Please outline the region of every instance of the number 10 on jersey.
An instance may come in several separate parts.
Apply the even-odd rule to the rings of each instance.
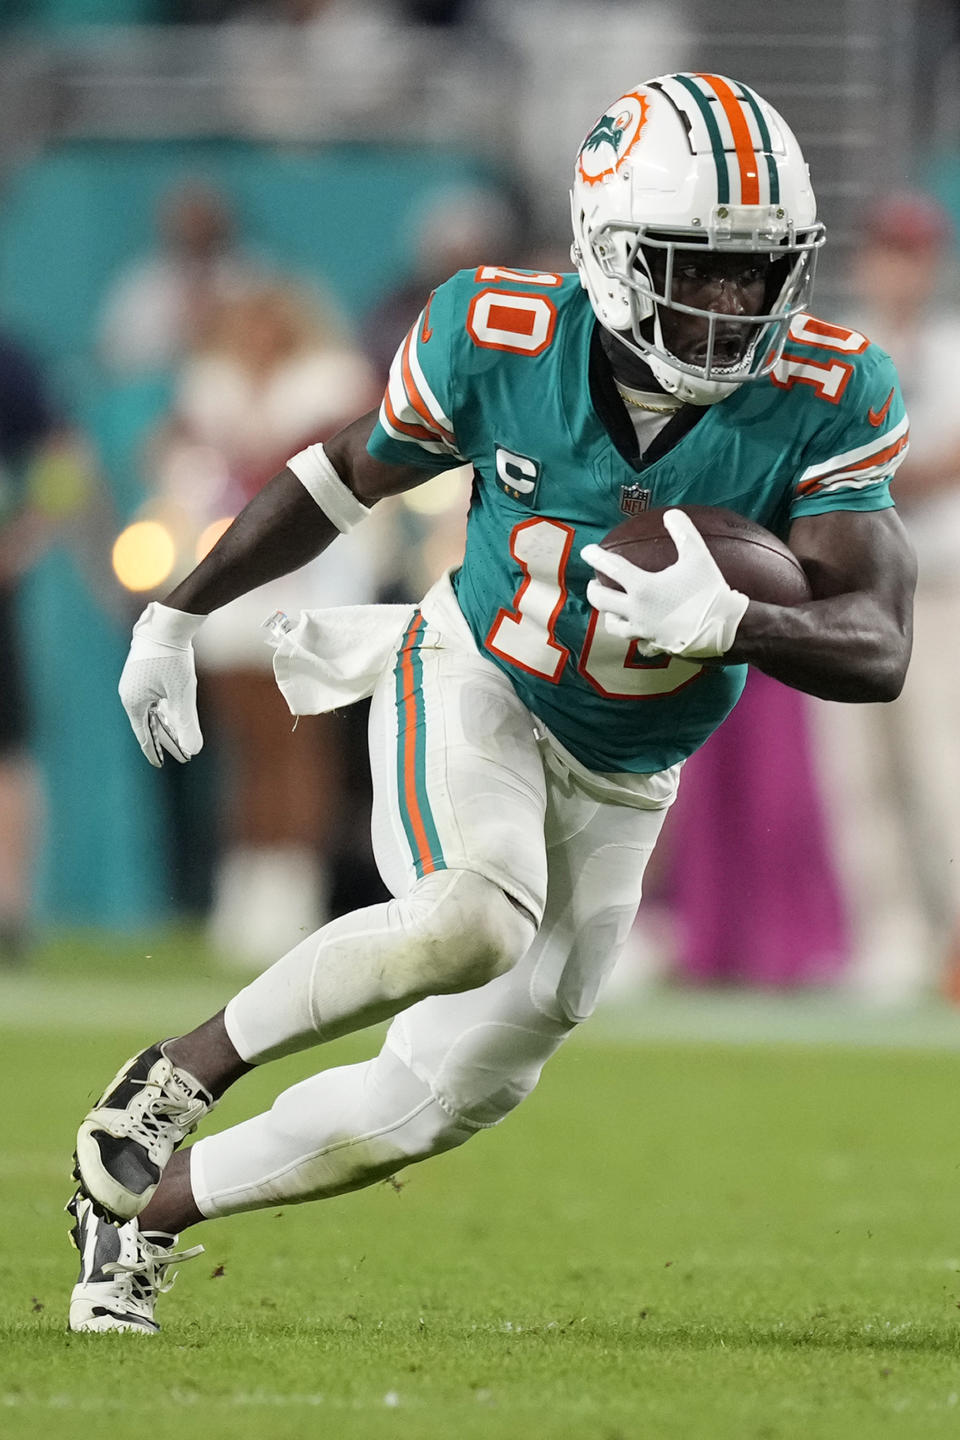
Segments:
[[[501,608],[487,636],[486,647],[503,660],[539,678],[558,684],[571,652],[556,639],[555,627],[568,596],[566,570],[576,534],[573,527],[552,519],[532,518],[515,525],[510,538],[511,553],[525,576],[513,599],[511,609]],[[622,699],[648,699],[673,694],[696,678],[703,671],[700,664],[666,656],[649,659],[637,655],[636,642],[609,635],[596,611],[591,612],[577,671],[604,697]]]

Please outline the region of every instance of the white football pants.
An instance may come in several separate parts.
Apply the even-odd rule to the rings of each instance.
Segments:
[[[635,918],[644,870],[676,783],[654,777],[645,800],[613,778],[585,775],[543,734],[501,671],[478,652],[450,594],[425,620],[418,612],[375,690],[369,723],[374,791],[373,833],[378,863],[395,900],[339,919],[299,945],[228,1004],[227,1030],[243,1059],[269,1059],[400,1011],[377,1058],[319,1073],[282,1093],[269,1111],[193,1145],[190,1182],[198,1207],[206,1217],[325,1197],[364,1186],[410,1163],[451,1148],[503,1119],[535,1086],[545,1062],[577,1024],[589,1015]]]

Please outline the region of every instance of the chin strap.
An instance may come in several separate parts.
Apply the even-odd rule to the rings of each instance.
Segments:
[[[604,353],[617,376],[617,353],[614,347],[618,345],[635,360],[639,360],[649,371],[654,386],[675,397],[683,404],[691,404],[703,407],[711,406],[727,398],[742,385],[743,381],[706,380],[686,373],[651,351],[642,349],[633,339],[628,339],[626,334],[611,329],[601,321]],[[658,316],[654,320],[656,341],[665,350]],[[643,385],[633,378],[629,383],[632,389],[642,389]]]
[[[658,383],[668,394],[675,395],[682,403],[706,407],[711,406],[729,397],[744,382],[740,381],[732,382],[709,380],[688,374],[671,364],[669,360],[651,352],[645,356],[645,362]],[[668,354],[669,350],[664,340],[659,309],[654,305],[654,337],[661,350]]]
[[[668,394],[675,395],[683,403],[707,407],[716,404],[732,395],[745,382],[741,381],[721,381],[701,379],[678,370],[665,361],[651,355],[647,357],[647,363],[658,383]]]

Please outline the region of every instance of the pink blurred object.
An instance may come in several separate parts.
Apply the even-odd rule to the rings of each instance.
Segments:
[[[797,987],[826,984],[836,979],[850,954],[849,924],[834,863],[812,754],[807,697],[751,670],[743,698],[730,717],[684,767],[678,799],[667,821],[662,896],[675,927],[678,978],[701,984],[736,984],[766,987]]]
[[[900,191],[875,202],[866,215],[863,227],[864,236],[868,242],[906,251],[924,250],[934,252],[942,251],[952,240],[953,228],[950,218],[945,209],[931,196],[920,192]]]

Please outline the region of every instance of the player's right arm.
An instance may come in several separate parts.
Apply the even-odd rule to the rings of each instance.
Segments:
[[[454,391],[450,336],[458,331],[458,286],[452,281],[435,292],[397,351],[380,409],[358,419],[324,444],[304,449],[249,502],[204,559],[162,602],[149,604],[134,628],[132,645],[120,682],[120,696],[145,756],[154,766],[162,765],[164,751],[183,763],[203,746],[197,713],[193,638],[208,613],[316,558],[339,534],[351,530],[378,500],[410,490],[435,474],[464,464],[453,430]]]
[[[249,591],[298,568],[320,555],[339,534],[358,523],[378,500],[416,487],[431,476],[423,466],[389,463],[370,456],[366,446],[378,419],[375,411],[350,424],[322,447],[315,447],[290,461],[301,473],[287,466],[256,494],[198,566],[160,602],[149,604],[134,627],[131,647],[119,682],[119,693],[142,751],[153,766],[162,766],[164,751],[183,763],[199,751],[203,742],[197,714],[193,639],[207,614]]]
[[[418,466],[386,463],[371,456],[366,447],[378,418],[375,410],[351,423],[321,447],[346,492],[338,503],[333,482],[321,490],[323,478],[312,486],[289,466],[272,478],[251,500],[199,565],[165,598],[164,605],[202,617],[255,588],[304,565],[321,554],[342,531],[353,527],[378,500],[410,490],[429,478],[429,472]]]

